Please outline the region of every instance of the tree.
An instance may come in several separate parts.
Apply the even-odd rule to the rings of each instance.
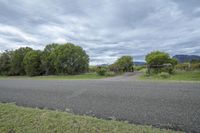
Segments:
[[[33,76],[40,75],[41,73],[41,53],[42,55],[41,51],[37,50],[32,50],[34,51],[29,51],[25,56],[23,62],[25,67],[25,71],[28,76]]]
[[[67,44],[50,44],[45,47],[43,51],[38,51],[27,47],[23,48],[20,48],[14,51],[6,51],[2,53],[0,53],[0,74],[3,75],[23,75],[25,74],[31,76],[46,74],[46,75],[58,73],[56,74],[77,74],[82,73],[88,71],[89,67],[89,57],[84,50],[80,47],[70,43],[65,43]]]
[[[0,55],[0,74],[3,75],[11,75],[11,55],[12,51],[6,51],[1,54]]]
[[[129,56],[123,56],[121,57],[112,65],[111,66],[112,69],[116,71],[121,71],[125,72],[132,71],[133,67],[133,57]]]
[[[155,73],[159,73],[163,71],[168,71],[166,72],[172,73],[173,70],[175,65],[177,64],[177,60],[170,57],[168,53],[158,51],[154,51],[146,55],[145,59],[148,65],[148,73],[150,73],[150,69],[153,69]]]
[[[55,49],[58,45],[59,44],[50,44],[45,47],[43,52],[42,53],[41,62],[42,68],[45,74],[47,75],[51,74],[55,74],[55,69],[54,67],[52,54]]]
[[[26,54],[30,51],[32,51],[32,49],[28,47],[24,47],[26,48],[20,48],[12,52],[11,57],[11,71],[13,75],[23,75],[27,74],[25,72],[24,63],[23,65],[23,60]]]
[[[89,57],[86,53],[82,48],[71,43],[65,43],[67,44],[59,45],[58,45],[52,53],[52,55],[53,63],[57,73],[60,74],[75,74],[82,73],[88,71],[89,63]]]
[[[154,51],[146,55],[145,59],[148,65],[152,65],[150,66],[157,65],[162,65],[166,63],[170,63],[171,58],[170,57],[168,53],[158,51]]]

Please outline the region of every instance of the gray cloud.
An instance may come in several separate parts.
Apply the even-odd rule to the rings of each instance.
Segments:
[[[70,0],[36,0],[32,1],[20,0],[0,0],[0,51],[8,49],[14,49],[25,46],[29,46],[38,49],[42,49],[46,44],[56,42],[60,43],[71,42],[81,46],[85,49],[90,56],[91,64],[110,63],[114,62],[119,57],[123,55],[133,55],[135,60],[144,60],[144,56],[149,52],[155,50],[159,50],[168,52],[172,55],[179,54],[195,54],[200,55],[200,5],[200,0],[155,0],[151,1],[147,0],[120,0],[116,1],[112,0],[103,0],[99,1],[85,0],[78,1]]]

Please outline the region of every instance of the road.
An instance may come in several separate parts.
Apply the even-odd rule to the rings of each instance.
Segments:
[[[45,108],[63,110],[70,110],[77,114],[84,114],[98,117],[99,118],[125,120],[136,124],[147,125],[151,125],[155,127],[166,128],[177,130],[182,130],[188,132],[200,132],[200,83],[157,82],[137,81],[123,80],[125,81],[118,80],[114,79],[101,80],[44,80],[18,79],[0,80],[0,102],[16,102],[17,105],[32,107]]]

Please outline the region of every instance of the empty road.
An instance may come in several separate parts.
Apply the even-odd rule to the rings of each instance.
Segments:
[[[200,132],[200,83],[153,82],[124,80],[125,81],[118,80],[113,80],[62,80],[44,80],[18,79],[0,80],[0,102],[14,102],[18,105],[32,107],[66,110],[70,110],[77,114],[85,114],[107,119],[115,118],[118,120],[125,120],[135,124],[150,125],[163,128],[168,128],[190,132]]]

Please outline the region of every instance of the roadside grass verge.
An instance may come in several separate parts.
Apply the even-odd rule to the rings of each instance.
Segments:
[[[55,80],[74,80],[89,79],[98,79],[110,77],[112,76],[102,76],[98,75],[95,73],[84,73],[86,74],[74,75],[57,75],[41,76],[36,76],[32,77],[24,76],[0,76],[0,79],[45,79],[43,80],[47,79],[46,80],[50,79]]]
[[[167,80],[174,81],[200,81],[200,71],[176,71],[175,73],[171,75],[167,78],[163,78],[156,74],[150,76],[146,76],[144,73],[141,77],[140,75],[140,79],[145,80],[164,80],[169,81]]]
[[[121,122],[112,120],[108,120],[98,119],[93,117],[87,116],[83,116],[75,115],[70,113],[58,111],[45,110],[29,108],[21,107],[17,106],[13,104],[6,104],[0,103],[0,132],[3,133],[59,133],[175,133],[175,131],[169,130],[160,129],[151,127],[152,126],[141,126],[130,124],[126,122]]]

